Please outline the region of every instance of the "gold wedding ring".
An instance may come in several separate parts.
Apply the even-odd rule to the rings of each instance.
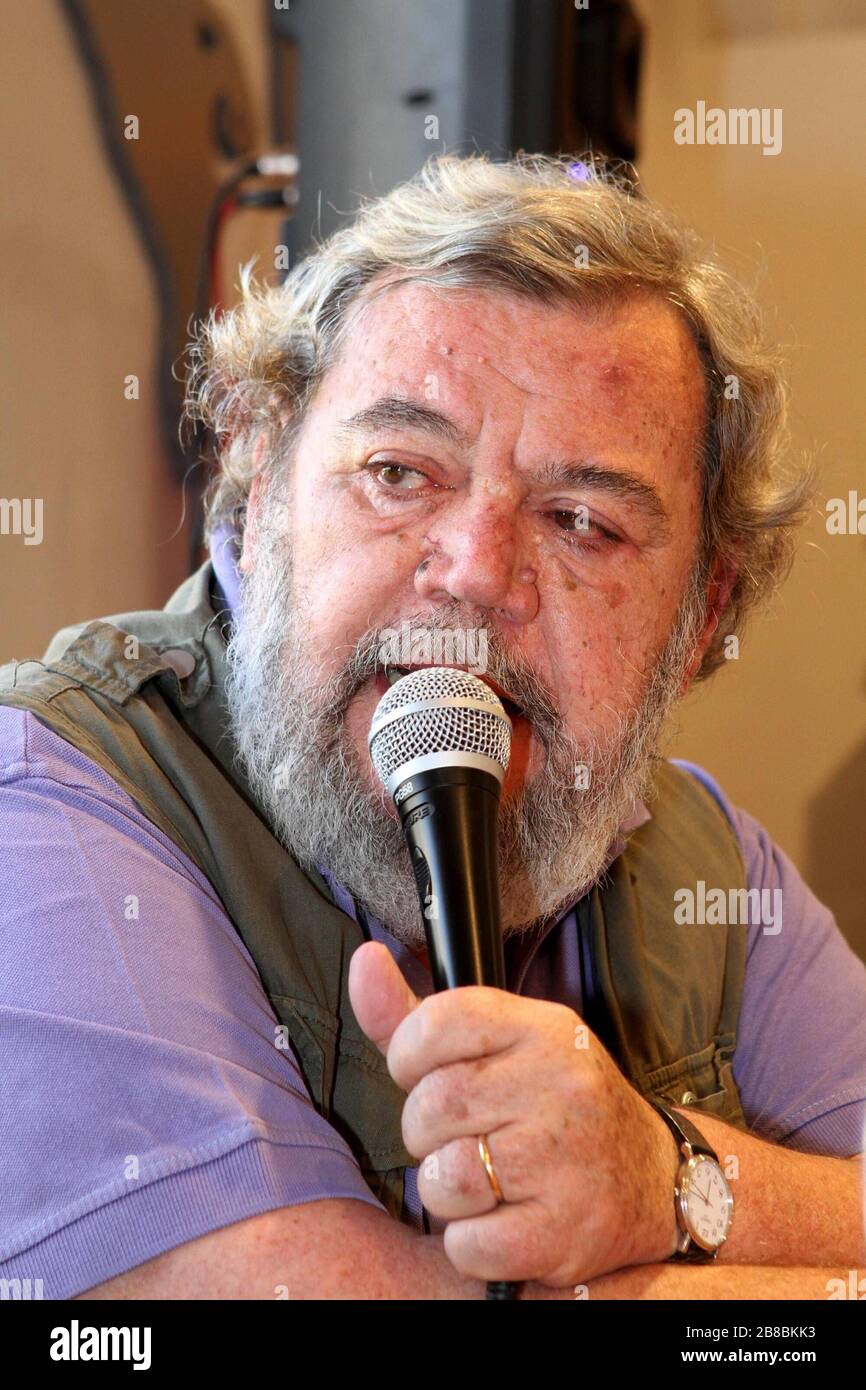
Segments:
[[[504,1203],[505,1199],[494,1168],[486,1136],[479,1134],[478,1139],[479,1154],[484,1165],[494,1195],[498,1203]]]

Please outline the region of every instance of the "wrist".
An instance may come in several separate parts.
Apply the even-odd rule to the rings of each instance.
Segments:
[[[652,1119],[650,1201],[642,1252],[638,1263],[647,1264],[662,1263],[670,1258],[677,1249],[680,1233],[676,1215],[675,1190],[681,1159],[679,1149],[669,1127],[653,1107],[647,1103],[646,1107]]]

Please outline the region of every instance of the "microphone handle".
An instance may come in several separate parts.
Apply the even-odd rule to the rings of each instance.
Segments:
[[[435,991],[476,984],[505,989],[505,969],[500,917],[497,840],[500,785],[495,777],[477,768],[454,766],[414,774],[394,792],[416,879]],[[520,1284],[495,1280],[487,1284],[487,1301],[518,1300]]]

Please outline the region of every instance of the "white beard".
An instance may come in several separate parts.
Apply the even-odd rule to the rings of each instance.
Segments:
[[[273,536],[265,523],[252,573],[242,581],[241,602],[228,648],[227,704],[238,752],[252,788],[276,835],[303,867],[324,866],[392,935],[413,947],[424,946],[425,936],[416,887],[401,826],[385,811],[385,792],[370,789],[343,721],[349,701],[377,670],[381,628],[368,629],[339,673],[326,680],[308,666],[310,650],[292,581],[292,563],[286,539]],[[603,873],[619,828],[649,794],[659,734],[677,695],[704,616],[703,591],[695,572],[663,652],[647,674],[638,707],[620,716],[613,732],[576,739],[564,725],[549,694],[523,660],[507,652],[500,636],[480,614],[454,602],[425,613],[412,624],[426,629],[488,627],[487,674],[517,698],[547,754],[544,767],[501,807],[499,845],[502,933],[523,932],[560,914],[586,892]],[[592,769],[587,789],[574,787],[577,765]]]

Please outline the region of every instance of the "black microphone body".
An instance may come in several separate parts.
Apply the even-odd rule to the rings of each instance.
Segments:
[[[417,772],[395,789],[394,796],[415,873],[435,991],[470,985],[486,985],[505,989],[505,970],[500,918],[497,837],[500,785],[497,778],[479,768],[455,766]],[[510,1301],[518,1298],[519,1285],[505,1281],[488,1282],[486,1301]]]
[[[497,778],[477,767],[454,766],[425,770],[410,776],[395,789],[394,797],[408,846],[417,884],[435,991],[470,985],[488,985],[505,989],[505,971],[500,919],[497,837],[500,785]]]

